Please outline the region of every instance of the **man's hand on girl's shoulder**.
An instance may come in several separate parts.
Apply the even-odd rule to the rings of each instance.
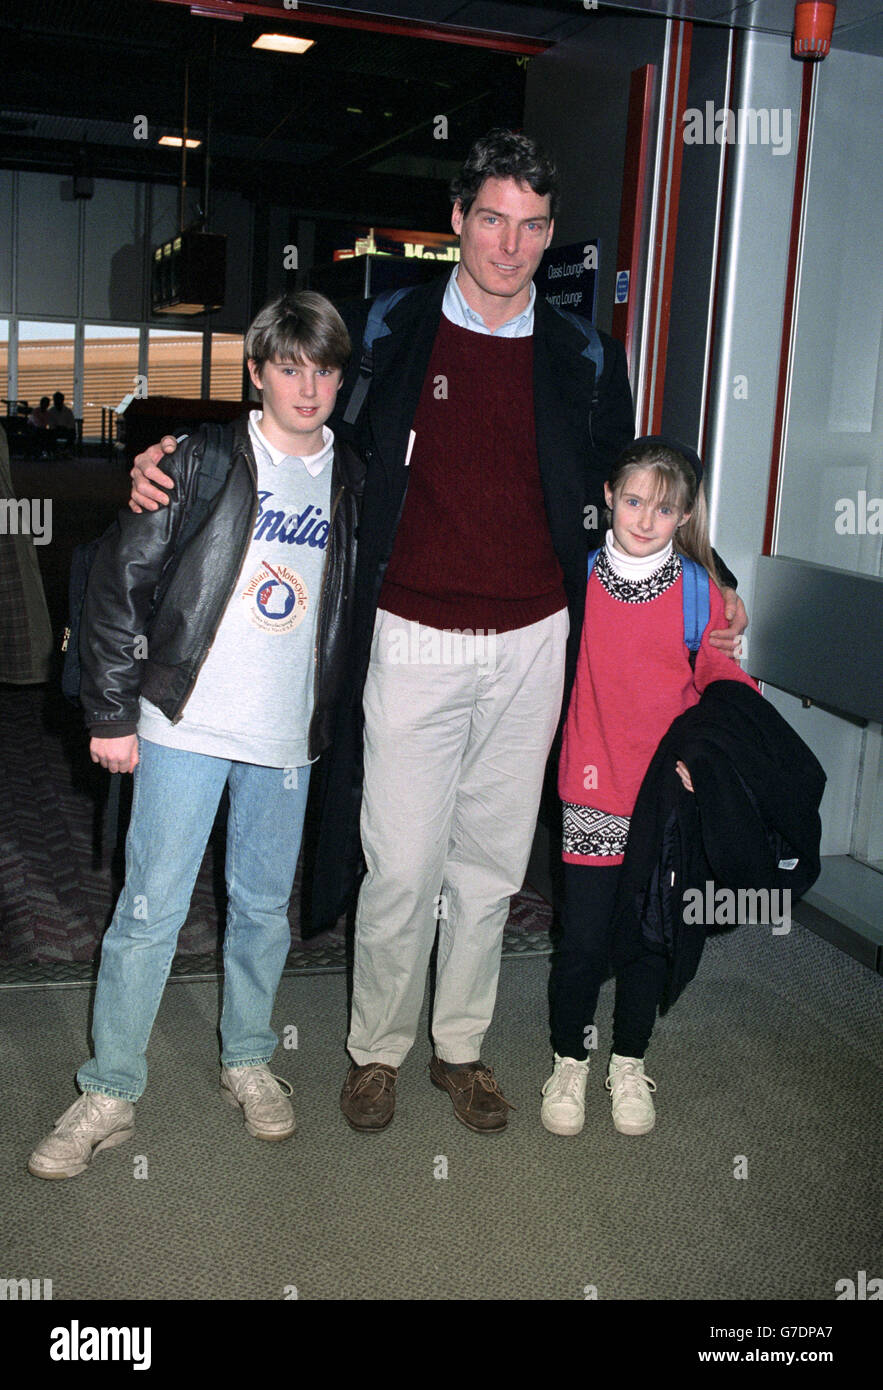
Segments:
[[[174,480],[162,471],[158,466],[164,457],[174,452],[177,447],[177,441],[173,436],[165,435],[160,443],[150,446],[135,458],[131,472],[132,486],[128,505],[133,512],[139,513],[143,510],[154,511],[161,505],[169,505],[168,489],[174,487]]]
[[[723,588],[721,592],[724,603],[724,611],[729,624],[728,628],[709,632],[708,639],[710,645],[737,660],[741,653],[741,635],[747,627],[749,622],[747,612],[741,599],[733,588]]]

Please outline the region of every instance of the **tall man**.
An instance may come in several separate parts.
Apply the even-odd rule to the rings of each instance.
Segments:
[[[457,1118],[478,1133],[504,1129],[509,1105],[480,1053],[495,1003],[503,933],[511,895],[521,887],[534,832],[543,775],[579,642],[588,541],[586,506],[602,506],[602,486],[613,458],[634,436],[633,410],[623,347],[603,334],[604,361],[598,385],[584,332],[537,296],[532,278],[553,235],[557,182],[554,166],[528,137],[498,130],[475,143],[453,188],[452,228],[460,237],[461,259],[450,278],[411,290],[391,309],[373,346],[367,398],[354,423],[347,407],[360,374],[357,351],[339,403],[367,467],[357,567],[352,702],[339,721],[325,797],[313,912],[319,925],[332,922],[359,865],[357,824],[362,762],[361,847],[367,868],[357,910],[349,1069],[340,1099],[344,1116],[355,1130],[382,1130],[393,1118],[397,1071],[414,1042],[436,928],[439,935],[430,1079],[450,1094]],[[729,651],[746,622],[741,602],[726,594],[729,629],[717,642]],[[355,345],[363,338],[368,306],[348,325]],[[138,501],[161,496],[153,490],[136,494]],[[451,633],[473,634],[472,640],[451,641]]]

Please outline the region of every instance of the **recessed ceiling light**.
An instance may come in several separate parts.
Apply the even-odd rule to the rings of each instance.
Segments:
[[[183,142],[182,137],[167,135],[159,138],[158,144],[180,148]],[[187,139],[186,144],[188,149],[198,148],[203,141],[196,139]]]
[[[314,41],[289,35],[267,33],[260,36],[251,46],[257,48],[283,52],[303,53],[313,45]]]

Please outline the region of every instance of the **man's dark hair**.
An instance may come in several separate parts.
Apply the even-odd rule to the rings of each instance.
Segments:
[[[451,182],[450,191],[452,202],[460,202],[463,214],[467,214],[485,180],[489,178],[512,178],[529,186],[539,196],[550,195],[550,217],[555,217],[559,200],[559,186],[557,170],[553,161],[532,138],[497,126],[473,144],[459,173]]]

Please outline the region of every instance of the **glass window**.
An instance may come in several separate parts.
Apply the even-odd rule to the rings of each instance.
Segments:
[[[201,399],[202,333],[174,330],[162,330],[150,328],[149,333],[148,360],[148,391],[151,396],[166,396],[190,399]]]
[[[65,395],[65,406],[74,409],[74,346],[75,328],[74,324],[30,321],[21,321],[19,325],[18,358],[18,399],[27,401],[29,410],[38,405],[42,396],[52,397],[59,390]]]
[[[101,407],[116,408],[124,397],[137,392],[137,382],[140,330],[136,328],[90,325],[84,325],[83,403],[83,438],[96,439],[101,436]]]
[[[9,327],[8,319],[0,318],[0,397],[2,397],[2,414],[7,414],[7,400],[9,396],[9,356],[8,349]]]
[[[883,575],[883,543],[877,518],[883,491],[883,285],[879,270],[879,232],[883,208],[883,166],[876,154],[883,89],[883,63],[865,54],[849,54],[849,64],[819,86],[812,141],[785,454],[782,478],[776,553],[869,575]]]
[[[232,334],[214,333],[212,337],[211,354],[211,383],[210,392],[212,400],[228,400],[239,401],[243,399],[243,351],[244,339],[242,335]]]

